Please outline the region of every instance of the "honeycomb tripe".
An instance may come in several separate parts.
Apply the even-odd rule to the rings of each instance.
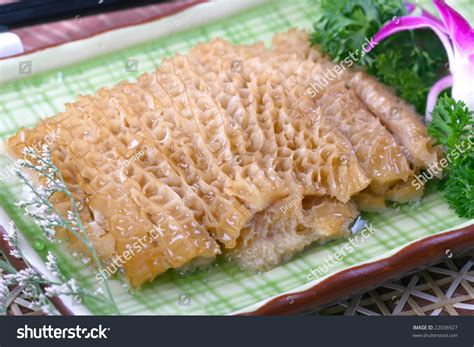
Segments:
[[[235,45],[221,39],[198,45],[187,54],[165,59],[157,69],[139,77],[136,82],[123,81],[110,88],[101,88],[94,95],[80,96],[56,116],[43,120],[33,129],[23,129],[5,143],[13,156],[21,158],[23,147],[40,148],[49,130],[57,133],[57,140],[49,144],[51,155],[74,199],[79,203],[81,220],[103,265],[107,267],[141,240],[151,240],[123,264],[123,273],[133,287],[139,287],[169,269],[185,269],[212,262],[218,254],[224,254],[241,267],[254,271],[268,270],[284,262],[311,244],[318,244],[350,235],[350,226],[361,210],[378,211],[386,208],[386,200],[401,202],[419,199],[422,193],[409,185],[413,176],[436,161],[438,153],[412,108],[400,100],[387,88],[362,72],[348,68],[327,82],[325,88],[313,93],[308,89],[314,81],[324,79],[326,71],[336,66],[320,52],[310,46],[306,32],[293,30],[275,35],[271,49],[261,44]],[[50,203],[65,216],[71,208],[67,197],[58,193],[50,197]],[[65,230],[58,229],[58,237],[69,239],[70,247],[86,254],[89,250]],[[45,183],[39,176],[37,184]]]

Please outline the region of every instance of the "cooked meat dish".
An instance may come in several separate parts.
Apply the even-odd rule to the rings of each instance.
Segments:
[[[425,127],[412,107],[399,98],[388,88],[359,70],[337,66],[315,48],[310,48],[307,35],[304,31],[292,30],[275,35],[271,49],[260,43],[249,45],[235,45],[220,39],[198,45],[187,54],[164,60],[156,71],[144,74],[135,82],[121,82],[111,88],[102,88],[93,95],[79,97],[56,116],[44,120],[33,129],[22,129],[6,143],[13,157],[22,157],[22,148],[29,146],[41,147],[48,131],[55,131],[58,140],[49,144],[52,158],[77,202],[81,203],[81,218],[96,251],[105,266],[146,236],[154,233],[152,240],[123,265],[124,274],[133,287],[138,287],[171,268],[188,269],[209,264],[220,254],[224,254],[241,267],[253,271],[268,270],[289,259],[310,244],[319,244],[350,235],[350,226],[361,211],[380,211],[387,208],[386,201],[403,202],[419,200],[423,192],[410,185],[414,175],[438,160],[440,153],[432,144]],[[65,195],[56,193],[49,199],[61,213],[66,214],[71,207]],[[59,229],[58,237],[68,238],[70,247],[87,252],[73,236]],[[315,82],[324,88],[314,88]]]

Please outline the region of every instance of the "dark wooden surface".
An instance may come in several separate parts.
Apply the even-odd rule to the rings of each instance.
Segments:
[[[3,30],[22,27],[70,18],[81,17],[88,15],[113,11],[134,7],[167,2],[169,2],[165,0],[73,0],[63,1],[53,0],[27,0],[0,5],[0,26]]]

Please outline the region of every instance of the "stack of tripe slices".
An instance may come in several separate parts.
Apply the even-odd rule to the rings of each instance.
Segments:
[[[98,255],[106,266],[142,239],[150,240],[123,265],[124,274],[135,288],[171,268],[188,268],[209,263],[219,254],[224,253],[240,266],[253,271],[267,270],[288,259],[308,245],[346,236],[359,210],[377,211],[385,208],[385,201],[405,202],[419,199],[423,192],[412,185],[413,176],[438,160],[438,151],[432,147],[425,128],[413,108],[396,97],[388,88],[361,72],[345,69],[327,78],[325,73],[336,66],[315,49],[310,49],[306,32],[292,31],[274,36],[272,50],[261,45],[237,46],[220,39],[195,47],[187,56],[178,55],[164,61],[156,71],[142,75],[136,83],[122,82],[110,89],[102,88],[93,96],[79,96],[75,103],[67,104],[64,112],[43,121],[34,129],[23,129],[6,143],[14,157],[22,157],[22,148],[29,146],[41,147],[49,130],[57,133],[57,141],[49,144],[52,157],[77,201],[83,206],[81,217]],[[65,196],[54,194],[50,201],[64,214],[71,209]],[[71,247],[85,250],[70,234],[58,232],[60,236],[69,238]],[[310,86],[316,82],[326,84],[322,91]]]

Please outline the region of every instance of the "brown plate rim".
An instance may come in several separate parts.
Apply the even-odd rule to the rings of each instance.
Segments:
[[[292,292],[275,297],[255,310],[239,314],[244,316],[253,315],[287,315],[302,312],[311,308],[322,306],[367,289],[381,284],[401,274],[421,267],[425,265],[446,257],[448,250],[453,254],[462,253],[474,247],[474,223],[460,229],[456,229],[427,237],[414,242],[404,247],[391,256],[372,262],[359,265],[336,273],[306,290],[299,292]],[[0,236],[0,248],[7,259],[15,269],[20,270],[26,267],[24,260],[16,258],[10,255],[10,248],[7,242]],[[63,315],[73,315],[73,313],[60,298],[56,297],[50,300],[57,310]],[[0,225],[0,234],[5,234],[5,229]]]
[[[427,237],[414,242],[404,247],[391,256],[372,262],[359,265],[336,273],[306,290],[277,296],[253,311],[240,314],[242,315],[287,315],[305,311],[309,309],[323,306],[352,295],[356,293],[379,285],[404,273],[408,272],[446,257],[448,253],[459,254],[474,248],[474,223],[462,228],[449,231]]]

